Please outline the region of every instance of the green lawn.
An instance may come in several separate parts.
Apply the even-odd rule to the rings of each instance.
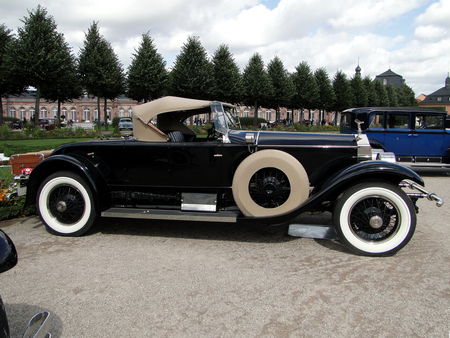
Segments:
[[[0,167],[0,182],[3,182],[8,183],[12,181],[11,167],[9,166],[5,166],[7,167]]]
[[[15,154],[17,154],[37,151],[44,150],[48,150],[53,149],[63,144],[82,141],[91,140],[88,138],[66,138],[62,139],[38,139],[16,140],[0,140],[0,153],[4,153],[6,157]]]

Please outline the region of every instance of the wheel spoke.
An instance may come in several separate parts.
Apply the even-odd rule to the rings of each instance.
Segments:
[[[290,184],[288,178],[281,170],[274,168],[263,168],[255,173],[250,180],[249,185],[249,193],[254,202],[265,208],[275,208],[286,202],[290,195]]]
[[[353,207],[349,218],[352,231],[362,239],[372,241],[381,241],[386,239],[396,232],[399,225],[399,213],[395,206],[388,200],[382,197],[376,196],[369,196],[357,202]],[[381,221],[382,222],[380,226],[376,225]]]

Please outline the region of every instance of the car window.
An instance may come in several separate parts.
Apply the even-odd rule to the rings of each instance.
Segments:
[[[415,120],[415,129],[443,129],[444,127],[444,121],[443,116],[439,115],[433,115],[417,114]]]
[[[409,121],[410,115],[408,114],[389,114],[388,119],[388,123],[387,127],[390,129],[404,129],[409,128]]]
[[[351,126],[351,113],[345,113],[343,114],[342,114],[340,123],[341,127],[350,128]]]
[[[384,123],[385,117],[384,113],[380,112],[381,113],[372,114],[370,117],[371,120],[369,125],[369,129],[380,129],[384,128]]]

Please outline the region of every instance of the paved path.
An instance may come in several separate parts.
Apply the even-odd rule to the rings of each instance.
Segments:
[[[27,319],[36,311],[45,309],[52,312],[52,331],[55,337],[314,337],[448,337],[450,326],[450,177],[426,177],[427,186],[444,197],[448,203],[438,210],[431,202],[421,200],[417,231],[411,242],[394,257],[374,258],[355,256],[333,241],[290,238],[282,231],[271,232],[229,225],[124,221],[120,220],[103,220],[97,223],[92,233],[79,239],[53,236],[47,233],[36,217],[0,222],[0,226],[14,239],[19,253],[19,264],[13,269],[0,275],[0,289],[10,319],[13,336],[18,336]]]

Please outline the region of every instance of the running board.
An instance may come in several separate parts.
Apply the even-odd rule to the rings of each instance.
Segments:
[[[334,240],[338,238],[334,227],[326,225],[318,225],[312,224],[314,225],[304,224],[289,224],[288,235],[295,237],[311,238],[316,239],[329,239]]]
[[[169,220],[194,221],[216,222],[235,223],[237,222],[238,213],[230,211],[218,212],[196,212],[173,210],[145,209],[141,208],[111,208],[101,212],[101,217],[129,218],[134,219],[146,219]]]

